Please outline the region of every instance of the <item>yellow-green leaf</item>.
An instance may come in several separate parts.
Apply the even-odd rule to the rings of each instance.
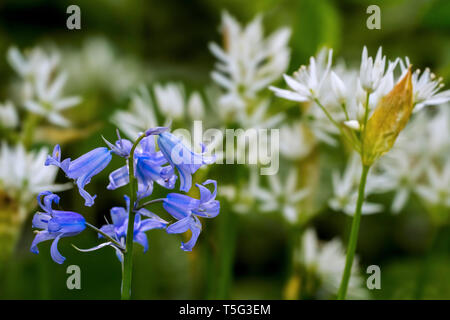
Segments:
[[[398,84],[385,96],[379,102],[373,114],[368,121],[363,138],[362,159],[364,165],[371,165],[377,159],[390,150],[394,144],[398,135],[406,125],[411,115],[413,108],[413,91],[411,77],[411,67],[408,72]]]

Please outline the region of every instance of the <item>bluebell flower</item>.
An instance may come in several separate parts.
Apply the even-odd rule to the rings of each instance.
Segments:
[[[134,162],[135,160],[134,173],[138,183],[138,197],[141,198],[148,196],[153,192],[153,181],[168,189],[173,189],[177,178],[171,165],[165,166],[168,162],[161,151],[156,152],[154,137],[149,136],[143,139],[142,139],[134,154]],[[129,177],[128,166],[126,165],[112,172],[109,177],[110,182],[106,189],[113,190],[129,183]],[[123,150],[129,149],[126,147],[132,143],[122,138],[120,144],[123,146],[119,146],[119,140],[115,143],[116,153],[126,154]],[[128,150],[129,155],[130,150]]]
[[[215,157],[208,157],[203,155],[205,149],[203,145],[202,148],[203,154],[196,153],[191,150],[176,136],[168,132],[163,132],[158,135],[158,144],[161,151],[172,166],[178,170],[180,177],[180,190],[183,191],[188,192],[192,185],[192,175],[202,166],[206,164],[210,164],[215,161]]]
[[[99,173],[108,165],[112,158],[111,151],[104,147],[96,148],[73,161],[68,158],[62,161],[61,160],[61,150],[59,145],[55,145],[52,156],[48,156],[45,163],[46,166],[53,165],[60,167],[65,173],[68,178],[75,180],[79,190],[80,195],[85,199],[85,206],[93,206],[96,195],[92,196],[84,189],[85,185],[89,183],[92,177]]]
[[[215,199],[217,192],[217,182],[213,180],[207,180],[202,185],[196,184],[200,192],[200,200],[196,199],[189,196],[175,193],[168,194],[164,201],[163,206],[166,211],[178,220],[178,221],[167,227],[167,233],[183,233],[190,229],[192,235],[190,239],[187,243],[182,243],[181,248],[185,251],[192,251],[192,249],[195,245],[202,228],[201,222],[197,217],[210,218],[215,218],[219,213],[220,209],[220,205],[219,201]],[[214,191],[212,192],[204,186],[210,184],[214,184]]]
[[[31,252],[38,254],[39,252],[37,245],[41,242],[53,239],[54,240],[51,246],[51,256],[53,260],[59,264],[62,264],[65,260],[58,250],[57,246],[59,240],[63,237],[75,236],[81,232],[86,228],[86,222],[83,216],[75,212],[55,210],[52,209],[52,204],[54,201],[58,205],[60,197],[48,191],[39,194],[37,198],[39,205],[45,212],[38,212],[33,216],[32,226],[41,230],[37,232],[30,249]]]
[[[160,217],[144,208],[143,208],[136,211],[134,226],[134,242],[136,242],[143,246],[145,253],[148,249],[148,240],[145,232],[154,229],[159,229],[167,227],[168,222],[160,218]],[[112,224],[108,224],[101,227],[100,230],[115,239],[125,247],[126,243],[125,244],[128,224],[128,217],[130,205],[130,200],[128,196],[124,196],[126,203],[126,208],[122,207],[113,207],[110,211],[112,222]],[[143,220],[142,215],[147,218]],[[104,236],[99,234],[100,238]],[[117,256],[121,259],[121,256]]]

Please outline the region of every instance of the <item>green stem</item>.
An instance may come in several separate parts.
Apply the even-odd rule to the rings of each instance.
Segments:
[[[365,187],[370,166],[365,166],[364,164],[362,171],[358,193],[358,196],[355,214],[353,218],[352,226],[349,241],[346,258],[346,262],[344,271],[340,287],[338,293],[337,300],[345,300],[348,286],[351,274],[351,271],[356,249],[358,237],[361,215],[364,198]]]
[[[121,296],[122,300],[129,300],[131,297],[132,266],[133,243],[134,233],[134,222],[136,213],[134,212],[134,208],[136,200],[137,181],[134,175],[134,153],[137,146],[142,139],[146,137],[145,132],[137,139],[131,149],[130,154],[128,160],[129,178],[130,192],[130,202],[128,218],[128,222],[126,240],[126,251],[124,255],[122,278],[122,291]]]

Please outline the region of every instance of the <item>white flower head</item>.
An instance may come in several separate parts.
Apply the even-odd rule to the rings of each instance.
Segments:
[[[379,47],[375,59],[368,56],[368,52],[366,47],[364,46],[362,54],[362,57],[360,69],[360,81],[362,88],[368,92],[374,92],[382,84],[383,80],[388,80],[394,69],[398,61],[397,58],[394,63],[389,63],[386,71],[386,56],[382,56],[382,47]]]
[[[301,66],[299,70],[294,73],[292,77],[284,74],[284,78],[290,90],[281,89],[274,87],[269,88],[278,96],[293,101],[301,102],[312,101],[316,99],[320,100],[322,92],[321,90],[324,83],[328,78],[332,62],[332,51],[330,48],[326,57],[324,49],[320,52],[317,58],[313,57],[310,58],[310,64],[307,66]]]
[[[443,104],[450,101],[450,90],[439,92],[445,84],[442,83],[443,79],[441,78],[436,78],[435,74],[431,72],[429,68],[427,68],[422,72],[418,69],[414,72],[412,76],[413,92],[413,102],[415,106],[414,111],[418,111],[427,105],[436,105]],[[404,62],[400,59],[400,65],[402,72],[405,72],[410,64],[409,58],[407,56]]]

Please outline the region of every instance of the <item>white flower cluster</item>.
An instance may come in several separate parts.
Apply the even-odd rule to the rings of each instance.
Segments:
[[[334,239],[328,242],[320,243],[316,233],[313,229],[307,229],[302,237],[300,250],[295,253],[295,262],[303,266],[309,274],[316,276],[320,281],[320,287],[319,294],[323,294],[317,298],[327,299],[337,294],[342,277],[346,258],[345,249],[342,243],[339,239]],[[364,286],[364,280],[359,274],[359,267],[357,257],[353,264],[348,289],[348,298],[353,299],[368,299],[368,293]]]
[[[326,117],[330,120],[328,125],[334,125],[339,128],[341,123],[358,132],[363,126],[364,121],[369,117],[382,97],[389,93],[406,72],[409,66],[409,58],[405,59],[406,65],[398,58],[393,61],[388,61],[382,53],[382,47],[378,49],[375,58],[369,56],[365,46],[362,53],[362,58],[359,72],[345,68],[342,64],[332,67],[332,53],[330,49],[326,55],[323,50],[317,58],[311,57],[309,66],[303,66],[291,76],[283,75],[289,90],[271,87],[277,96],[296,102],[309,102],[318,106],[309,109],[314,118],[322,119]],[[450,101],[450,90],[439,92],[442,87],[442,80],[437,78],[427,69],[421,75],[418,69],[412,77],[413,92],[414,98],[413,102],[417,111],[426,105],[432,105],[441,104]],[[315,131],[330,132],[334,132],[329,129]],[[398,65],[401,71],[396,73]]]
[[[69,126],[70,122],[59,113],[62,111],[72,107],[80,103],[81,99],[77,96],[63,97],[63,89],[67,79],[67,73],[57,71],[60,60],[59,54],[55,51],[48,53],[39,48],[35,48],[23,54],[15,47],[11,47],[8,51],[7,57],[11,66],[21,78],[21,92],[20,97],[24,106],[29,112],[37,114],[44,117],[53,124],[65,127]]]
[[[220,105],[231,111],[248,108],[248,101],[256,98],[257,94],[280,77],[286,71],[290,58],[290,50],[287,45],[290,37],[290,30],[286,28],[279,29],[267,37],[264,37],[261,15],[257,17],[245,27],[241,26],[232,16],[225,12],[222,16],[222,23],[221,28],[224,44],[223,48],[214,43],[210,43],[210,49],[219,61],[216,64],[216,70],[212,72],[212,77],[215,82],[225,89],[226,93],[220,97]]]

